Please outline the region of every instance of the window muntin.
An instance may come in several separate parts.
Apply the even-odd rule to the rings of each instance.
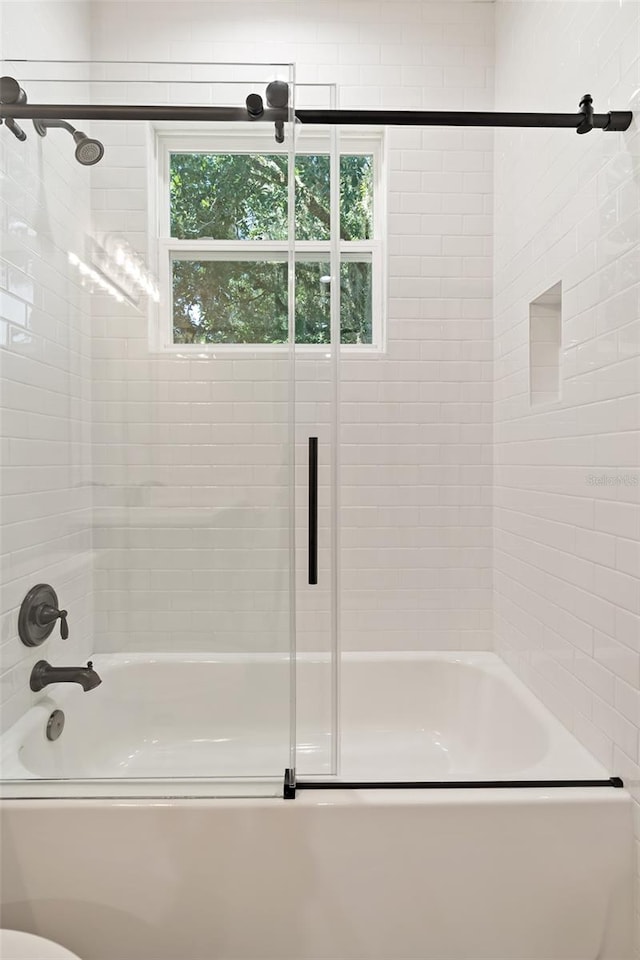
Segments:
[[[287,153],[271,152],[273,140],[230,140],[228,150],[217,133],[213,150],[205,138],[158,136],[165,177],[161,177],[158,248],[163,295],[158,342],[164,350],[192,345],[222,345],[226,348],[277,347],[287,341]],[[341,344],[380,349],[382,338],[383,275],[381,245],[381,134],[342,140],[340,163]],[[327,140],[306,144],[307,153],[298,153],[295,159],[296,209],[296,343],[310,346],[328,344],[330,327],[330,166]]]

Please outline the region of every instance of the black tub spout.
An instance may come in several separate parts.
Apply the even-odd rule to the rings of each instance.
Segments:
[[[100,677],[93,669],[93,665],[90,660],[85,667],[54,667],[44,660],[40,660],[34,665],[30,679],[30,686],[31,690],[38,692],[50,684],[62,682],[70,682],[79,683],[86,692],[96,687],[102,682]]]

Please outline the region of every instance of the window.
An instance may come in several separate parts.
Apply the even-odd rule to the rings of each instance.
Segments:
[[[274,144],[272,131],[265,127],[264,134],[216,134],[212,136],[158,134],[159,177],[157,228],[158,269],[161,291],[155,326],[157,348],[171,350],[210,347],[277,348],[288,340],[288,153]],[[382,340],[383,271],[382,267],[383,195],[381,188],[381,133],[341,137],[340,176],[340,238],[341,344],[349,348],[380,349]],[[330,343],[330,164],[328,137],[308,140],[295,158],[296,224],[295,282],[295,317],[296,343],[311,347]]]

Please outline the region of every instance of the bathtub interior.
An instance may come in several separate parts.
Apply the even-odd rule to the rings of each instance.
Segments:
[[[189,656],[96,654],[93,661],[104,682],[89,695],[73,685],[55,685],[1,740],[1,763],[5,784],[30,785],[31,791],[57,784],[125,784],[125,790],[180,783],[186,792],[256,793],[270,795],[281,794],[290,752],[282,733],[289,722],[289,703],[271,695],[290,663],[281,655],[246,656],[193,654]],[[327,656],[300,655],[297,664],[296,772],[299,778],[345,781],[384,782],[605,779],[610,776],[493,653],[433,653],[342,655],[338,742],[324,721],[328,713],[327,674],[333,667]],[[56,741],[47,739],[47,721],[55,709],[65,714],[64,730]]]

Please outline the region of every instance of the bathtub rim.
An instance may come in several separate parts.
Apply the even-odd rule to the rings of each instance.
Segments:
[[[561,787],[551,791],[543,787],[496,789],[491,788],[467,789],[412,789],[389,791],[380,789],[336,790],[329,793],[316,790],[301,791],[295,803],[283,806],[340,807],[359,807],[476,806],[496,805],[501,806],[543,804],[547,806],[573,804],[581,806],[600,803],[624,805],[633,810],[633,798],[626,786],[622,788]],[[13,809],[40,809],[44,803],[50,809],[65,807],[76,800],[86,809],[112,807],[143,808],[147,806],[179,808],[228,808],[242,806],[254,808],[280,806],[283,798],[279,796],[229,796],[124,796],[0,797],[0,810],[9,812]]]

